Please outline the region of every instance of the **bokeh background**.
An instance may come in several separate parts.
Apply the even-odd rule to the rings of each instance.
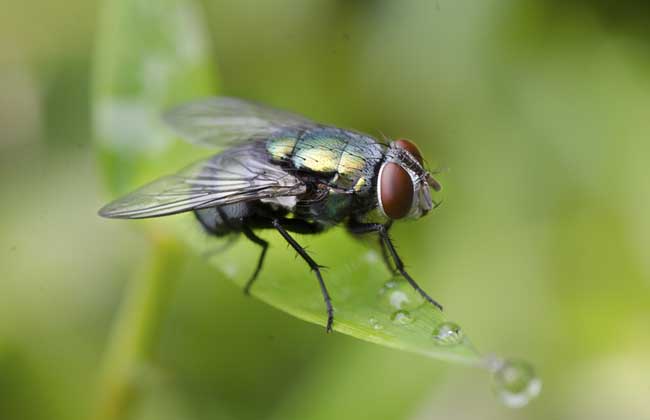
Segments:
[[[321,327],[303,322],[245,296],[232,283],[222,280],[200,255],[187,255],[169,301],[151,363],[134,372],[144,391],[129,416],[138,419],[476,419],[650,419],[650,254],[650,7],[647,2],[506,0],[472,1],[218,1],[203,2],[222,93],[262,101],[345,127],[415,139],[431,162],[444,169],[445,203],[433,216],[396,227],[394,236],[417,278],[441,301],[482,350],[527,358],[545,382],[542,394],[527,407],[515,411],[501,406],[490,390],[490,377],[481,371],[376,346],[338,334],[325,336]],[[91,414],[111,328],[132,273],[147,254],[148,243],[131,224],[99,219],[95,211],[108,199],[92,142],[90,83],[100,3],[94,0],[7,0],[0,15],[0,325],[0,419],[83,419]]]

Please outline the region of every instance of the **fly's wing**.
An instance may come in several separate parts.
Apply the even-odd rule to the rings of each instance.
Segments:
[[[263,144],[259,142],[252,142],[228,150],[209,159],[192,165],[176,174],[163,177],[103,207],[99,212],[102,217],[131,219],[148,218],[169,215],[202,208],[275,197],[299,195],[307,189],[302,181],[269,162]]]
[[[290,129],[297,130],[313,128],[321,125],[307,118],[291,113],[275,109],[259,104],[235,98],[225,97],[214,97],[182,105],[172,109],[163,116],[165,120],[181,137],[192,143],[211,147],[228,145],[256,138],[267,138]]]

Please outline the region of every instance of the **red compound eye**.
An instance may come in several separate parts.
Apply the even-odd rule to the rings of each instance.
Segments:
[[[422,156],[418,147],[414,143],[409,140],[405,139],[399,139],[394,142],[396,146],[406,150],[414,156],[421,165],[423,164]]]
[[[379,194],[380,204],[385,214],[392,219],[399,219],[407,216],[411,209],[413,203],[414,191],[414,187],[410,176],[406,170],[396,163],[388,162],[382,166],[379,176]]]

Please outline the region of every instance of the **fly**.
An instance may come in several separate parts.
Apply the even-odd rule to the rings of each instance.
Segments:
[[[242,234],[262,249],[256,266],[243,291],[248,294],[262,268],[269,244],[254,232],[263,229],[275,229],[309,266],[317,278],[327,310],[327,331],[331,332],[334,316],[331,299],[321,272],[321,267],[289,233],[316,234],[342,223],[354,235],[374,233],[378,235],[386,263],[392,272],[391,259],[396,269],[422,297],[442,311],[442,306],[428,295],[408,273],[389,236],[389,230],[394,220],[420,218],[438,205],[432,200],[430,189],[438,192],[441,187],[424,165],[421,153],[412,141],[401,139],[385,144],[366,134],[318,123],[304,117],[236,98],[216,97],[179,106],[166,114],[165,119],[182,137],[191,142],[212,147],[228,146],[224,151],[192,165],[175,174],[162,177],[104,206],[99,212],[102,217],[130,219],[151,218],[192,211],[207,232],[218,237],[235,234]]]

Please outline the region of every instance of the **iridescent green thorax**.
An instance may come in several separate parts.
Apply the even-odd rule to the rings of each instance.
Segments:
[[[267,140],[267,150],[271,157],[275,161],[280,161],[287,160],[291,155],[297,141],[297,135],[291,134],[278,137]]]
[[[362,192],[370,189],[376,166],[383,158],[384,147],[371,138],[357,133],[331,128],[319,128],[300,133],[288,133],[269,139],[267,143],[267,150],[273,160],[293,166],[297,170],[325,176],[331,186],[348,191]]]

